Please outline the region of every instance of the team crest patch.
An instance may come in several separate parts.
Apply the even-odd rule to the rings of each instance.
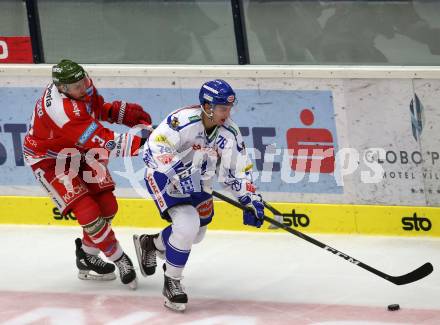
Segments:
[[[176,130],[179,127],[180,123],[177,117],[173,117],[173,118],[170,124],[171,128]]]
[[[232,103],[235,101],[235,96],[233,95],[231,95],[227,97],[227,102]]]
[[[107,141],[106,145],[105,143],[105,147],[108,151],[112,151],[116,146],[116,145],[115,141],[111,140],[109,141]]]

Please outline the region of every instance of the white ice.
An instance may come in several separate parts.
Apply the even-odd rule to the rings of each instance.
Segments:
[[[432,313],[426,318],[409,322],[428,324],[440,324],[440,239],[366,236],[310,235],[321,241],[363,262],[391,275],[400,275],[408,272],[427,262],[434,264],[434,272],[426,278],[412,284],[397,286],[301,239],[287,233],[263,233],[208,231],[203,242],[194,246],[184,273],[184,282],[190,301],[217,300],[234,303],[240,317],[244,317],[240,307],[240,301],[252,303],[256,311],[267,302],[307,305],[377,307],[386,311],[386,305],[398,303],[402,310],[427,310]],[[118,279],[109,283],[77,280],[74,251],[74,239],[81,234],[80,227],[30,226],[2,225],[0,229],[0,299],[3,292],[19,292],[85,294],[125,297],[147,297],[161,302],[162,274],[160,267],[154,276],[145,279],[139,271],[139,288],[134,292],[122,286]],[[153,233],[158,229],[122,228],[115,227],[115,231],[123,247],[137,265],[136,256],[132,242],[132,234]],[[406,322],[385,318],[381,321],[376,318],[364,321],[336,319],[329,310],[329,317],[310,323],[331,325],[364,324],[402,324]],[[0,316],[5,312],[0,304]],[[224,320],[219,323],[230,323]]]

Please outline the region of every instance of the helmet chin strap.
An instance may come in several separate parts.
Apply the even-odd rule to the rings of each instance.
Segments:
[[[204,108],[204,105],[201,105],[202,110],[205,115],[206,113],[206,115],[212,122],[213,118],[213,109],[211,104],[210,111],[208,114]]]

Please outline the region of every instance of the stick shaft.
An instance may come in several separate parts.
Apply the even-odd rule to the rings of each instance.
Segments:
[[[378,270],[344,253],[319,241],[318,240],[273,219],[264,215],[264,220],[286,231],[311,243],[329,252],[342,258],[347,261],[364,269],[397,285],[407,284],[418,280],[428,275],[434,270],[430,263],[426,263],[420,267],[413,271],[401,276],[392,276]],[[246,208],[239,203],[232,199],[213,190],[212,195],[240,209],[245,210]],[[282,215],[279,211],[266,202],[262,201],[266,208],[276,215]]]

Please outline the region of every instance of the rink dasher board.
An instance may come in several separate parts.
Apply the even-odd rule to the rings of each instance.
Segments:
[[[267,144],[276,144],[277,151],[271,168],[266,168],[270,175],[263,180],[263,165],[271,160],[255,158],[254,179],[260,191],[271,195],[264,196],[268,201],[399,206],[440,206],[440,138],[437,130],[440,123],[439,99],[440,67],[366,67],[254,66],[250,67],[210,66],[86,65],[100,92],[108,100],[123,99],[141,104],[151,113],[154,123],[161,121],[170,111],[187,104],[197,102],[197,96],[201,83],[212,77],[227,79],[236,91],[239,102],[232,118],[242,130],[245,143],[250,152],[263,153]],[[0,65],[0,176],[0,188],[2,195],[36,195],[32,192],[20,190],[37,184],[29,168],[24,165],[21,146],[23,138],[28,129],[31,112],[44,87],[50,80],[50,65]],[[296,179],[298,168],[285,152],[290,149],[297,150],[317,144],[322,143],[338,152],[353,150],[352,161],[357,168],[340,179],[341,165],[330,159],[314,178],[307,170],[304,178]],[[139,156],[124,160],[116,159],[109,164],[118,191],[128,191],[145,181],[140,177],[133,186],[129,171],[132,166],[134,172],[145,166]],[[301,117],[304,112],[312,113],[313,118],[305,124]],[[110,125],[117,132],[126,132],[126,128]],[[384,168],[382,177],[372,166]],[[311,134],[314,140],[304,142]],[[125,194],[121,197],[140,197]]]
[[[440,229],[438,225],[440,218],[440,207],[405,206],[359,205],[341,204],[322,204],[283,202],[272,202],[273,206],[285,215],[278,217],[279,221],[293,228],[306,233],[323,233],[373,235],[440,237]],[[49,198],[41,197],[9,196],[0,196],[0,224],[44,225],[67,226],[78,225],[77,220],[72,213],[62,216]],[[160,218],[157,208],[152,200],[127,198],[118,198],[119,210],[113,222],[114,226],[159,228],[164,227],[168,223]],[[209,230],[222,230],[270,232],[284,232],[279,229],[272,229],[266,224],[260,229],[242,225],[242,213],[236,208],[220,201],[214,201],[214,219],[209,226]],[[265,210],[268,216],[274,215]]]

